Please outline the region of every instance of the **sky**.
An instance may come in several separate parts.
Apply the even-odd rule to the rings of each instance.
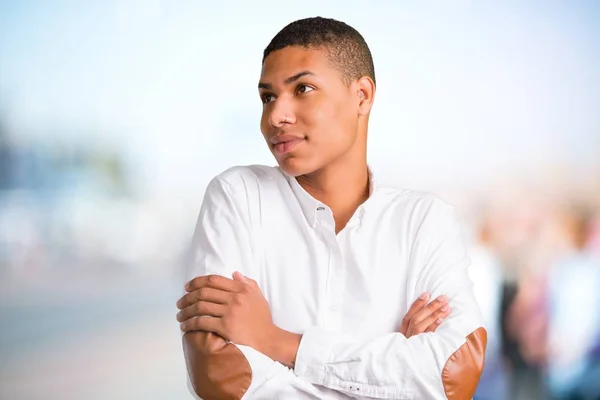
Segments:
[[[361,32],[372,49],[378,85],[369,134],[369,159],[384,180],[411,184],[428,180],[483,179],[507,169],[534,169],[550,162],[587,165],[600,162],[600,4],[593,1],[454,1],[340,2],[222,1],[218,2],[141,0],[71,1],[0,1],[0,112],[16,140],[40,139],[59,142],[87,142],[120,149],[134,168],[139,186],[147,191],[180,193],[202,191],[207,180],[229,166],[243,164],[274,164],[258,129],[261,107],[256,88],[264,46],[285,24],[302,17],[318,15],[344,20]]]

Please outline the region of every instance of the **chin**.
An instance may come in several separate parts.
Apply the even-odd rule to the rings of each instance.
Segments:
[[[306,161],[298,157],[286,157],[282,159],[277,159],[278,164],[282,171],[288,175],[294,177],[309,174],[319,169]]]

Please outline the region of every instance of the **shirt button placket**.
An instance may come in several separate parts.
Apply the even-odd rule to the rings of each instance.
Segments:
[[[341,294],[343,278],[343,269],[342,260],[339,243],[335,234],[335,223],[332,215],[326,213],[327,209],[320,204],[317,208],[318,216],[322,222],[322,233],[326,240],[330,255],[327,276],[327,286],[326,300],[324,303],[325,309],[322,315],[324,319],[323,324],[326,330],[338,330],[341,324],[340,319],[340,314]]]
[[[331,291],[328,295],[327,329],[337,330],[341,328],[341,315],[340,308],[343,295],[344,275],[343,264],[343,260],[341,256],[340,247],[336,239],[332,251],[332,267],[329,275]]]

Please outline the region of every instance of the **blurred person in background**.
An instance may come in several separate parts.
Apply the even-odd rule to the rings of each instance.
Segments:
[[[539,300],[543,298],[543,281],[537,272],[538,268],[531,265],[538,265],[531,261],[533,253],[543,253],[547,246],[540,236],[542,219],[538,207],[534,207],[522,193],[510,201],[510,207],[505,207],[497,217],[496,230],[495,234],[500,247],[504,279],[501,297],[501,312],[502,352],[506,365],[508,399],[517,400],[546,399],[538,355],[540,349],[535,347],[543,344],[546,336],[545,325],[545,305]]]
[[[592,218],[583,208],[572,208],[561,215],[560,222],[566,245],[566,251],[550,266],[547,282],[548,322],[548,348],[546,374],[549,390],[553,398],[559,400],[596,400],[600,398],[600,322],[600,261],[590,248],[592,236]]]
[[[504,350],[510,369],[510,399],[520,400],[539,399],[546,399],[547,395],[543,377],[543,367],[547,354],[547,323],[548,315],[547,310],[545,277],[528,271],[521,278],[511,303],[507,301],[504,319],[504,327],[505,333]]]
[[[475,396],[475,400],[502,400],[507,399],[507,379],[502,351],[501,322],[501,305],[503,281],[503,272],[501,262],[494,248],[492,229],[488,214],[483,214],[475,224],[475,234],[472,240],[473,244],[469,251],[471,262],[469,269],[469,275],[473,282],[473,290],[482,311],[488,335],[488,341],[484,369]]]
[[[600,258],[600,212],[596,210],[594,217],[592,217],[589,226],[589,236],[587,246],[589,252],[594,255],[598,258]]]

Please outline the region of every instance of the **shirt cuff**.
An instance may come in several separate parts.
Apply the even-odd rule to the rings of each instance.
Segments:
[[[251,384],[246,393],[252,393],[275,375],[282,372],[288,368],[273,360],[264,354],[248,346],[235,344],[242,353],[243,353],[251,367],[252,373],[252,379]]]
[[[331,358],[330,356],[334,345],[336,341],[335,333],[317,327],[313,327],[304,332],[297,352],[294,372],[299,377],[314,384],[323,385],[325,381],[325,367],[327,363]]]

